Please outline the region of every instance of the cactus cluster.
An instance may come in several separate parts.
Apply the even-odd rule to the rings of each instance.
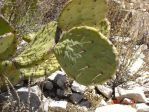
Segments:
[[[0,16],[0,73],[0,77],[3,76],[3,73],[6,73],[9,79],[15,83],[17,82],[19,74],[22,74],[27,77],[31,76],[38,77],[48,74],[62,67],[68,76],[82,84],[87,85],[101,83],[107,80],[112,77],[116,70],[117,62],[116,57],[117,57],[115,48],[112,44],[108,39],[109,31],[109,24],[105,17],[106,17],[107,7],[106,0],[70,0],[61,12],[57,20],[58,21],[52,21],[46,25],[37,32],[32,33],[27,35],[22,38],[28,42],[28,44],[22,52],[17,56],[13,56],[16,50],[17,40],[13,28],[9,24],[9,23],[5,21],[3,17]],[[55,44],[55,38],[60,38],[59,43],[57,39]],[[59,28],[60,32],[57,32],[58,30]]]
[[[15,52],[17,48],[17,39],[14,32],[10,26],[3,17],[0,16],[1,19],[0,24],[0,31],[2,35],[0,35],[0,77],[1,79],[5,78],[2,76],[6,75],[13,84],[16,84],[19,80],[18,81],[20,73],[26,77],[32,76],[37,77],[42,76],[46,73],[45,72],[48,74],[58,69],[59,68],[59,64],[56,59],[54,53],[52,52],[55,42],[54,44],[54,40],[57,24],[55,21],[51,22],[38,31],[35,35],[32,35],[32,39],[31,37],[28,44],[25,48],[18,56],[15,56]],[[0,86],[2,87],[6,84],[1,83]],[[5,28],[6,30],[3,29],[3,25],[5,25]],[[2,32],[1,30],[2,28]]]

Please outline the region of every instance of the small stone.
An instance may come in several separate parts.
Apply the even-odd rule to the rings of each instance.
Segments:
[[[109,88],[102,85],[98,85],[96,86],[97,88],[101,93],[102,94],[107,98],[111,98],[112,94],[112,89]]]
[[[66,96],[64,94],[64,90],[60,89],[57,89],[56,94],[60,97]]]
[[[77,92],[84,93],[86,89],[86,86],[80,84],[75,81],[74,80],[71,87],[73,91]]]
[[[58,74],[55,78],[54,81],[60,88],[65,89],[66,87],[66,85],[67,81],[66,76]]]
[[[50,81],[45,81],[44,84],[45,89],[50,90],[54,89],[53,88],[53,83]]]
[[[79,103],[80,106],[84,106],[88,108],[92,107],[91,106],[91,104],[88,100],[84,100]]]
[[[99,104],[99,106],[104,106],[109,105],[105,102],[106,101],[102,99]]]
[[[57,75],[60,74],[58,75],[63,75],[64,77],[65,73],[61,71],[57,71],[53,73],[48,77],[48,79],[53,80],[54,80]]]
[[[65,109],[66,109],[67,105],[68,102],[66,101],[56,101],[52,100],[49,102],[49,106],[52,107],[59,107]]]
[[[70,101],[71,99],[72,103],[77,104],[82,100],[84,96],[83,95],[83,94],[76,93],[72,93],[71,97],[70,95]]]

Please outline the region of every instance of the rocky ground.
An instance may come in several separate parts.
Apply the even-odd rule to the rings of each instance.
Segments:
[[[17,92],[18,97],[16,95],[12,90],[11,95],[11,97],[9,94],[5,93],[0,94],[0,102],[3,112],[9,112],[13,110],[13,111],[19,109],[26,110],[25,112],[28,110],[35,112],[79,112],[77,111],[86,112],[115,112],[115,110],[118,112],[149,112],[149,81],[148,79],[149,73],[143,74],[145,75],[140,77],[134,82],[131,81],[126,83],[129,85],[127,89],[123,88],[120,84],[120,86],[116,88],[116,98],[112,100],[112,89],[108,86],[106,84],[102,85],[98,85],[87,87],[69,79],[64,72],[60,71],[56,71],[56,72],[50,75],[49,77],[38,80],[38,83],[29,87],[22,83],[22,85],[18,85],[19,88],[16,90]],[[20,104],[17,103],[18,99],[16,99],[19,97],[20,99]]]

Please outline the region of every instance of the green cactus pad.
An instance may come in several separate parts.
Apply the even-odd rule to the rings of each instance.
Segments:
[[[33,76],[34,78],[44,76],[45,74],[49,74],[57,70],[59,70],[57,69],[61,67],[60,66],[56,59],[55,55],[52,53],[51,53],[48,59],[40,63],[37,64],[39,65],[24,68],[20,69],[21,74],[22,74],[26,77],[28,78],[29,76]]]
[[[59,22],[58,26],[63,30],[67,30],[75,26],[82,26],[87,25],[85,26],[90,26],[98,28],[100,27],[97,27],[101,25],[99,25],[101,21],[105,18],[107,11],[107,5],[106,0],[71,0],[71,2],[70,0],[66,6],[65,6],[60,15],[58,19],[58,24]]]
[[[104,36],[95,29],[85,26],[81,26],[83,27],[76,27],[70,30],[62,35],[62,39],[60,41],[56,46],[54,50],[57,59],[60,64],[66,73],[71,77],[80,83],[86,85],[101,83],[112,77],[116,70],[117,62],[116,57],[116,51],[113,45]]]
[[[10,57],[15,53],[17,45],[17,40],[14,34],[12,33],[7,33],[5,34],[0,36],[0,60],[4,60],[9,58]]]
[[[15,31],[13,29],[9,24],[0,14],[0,35],[2,35],[6,33],[13,32]]]
[[[50,23],[44,27],[43,28],[43,29],[39,31],[41,32],[38,32],[35,38],[34,38],[20,55],[14,59],[14,61],[16,64],[16,66],[27,66],[33,64],[34,64],[39,61],[44,60],[45,60],[46,56],[53,47],[54,45],[55,32],[56,32],[57,23],[55,21]]]

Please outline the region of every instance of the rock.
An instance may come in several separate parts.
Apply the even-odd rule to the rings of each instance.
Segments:
[[[105,102],[106,101],[102,99],[99,104],[99,106],[104,106],[109,105]]]
[[[113,104],[115,105],[109,105],[96,108],[95,112],[137,112],[136,109],[135,109],[130,106],[117,104]]]
[[[45,81],[44,84],[44,88],[48,90],[52,90],[53,88],[53,83],[50,81]]]
[[[52,100],[49,102],[49,106],[52,107],[59,107],[65,109],[66,109],[67,105],[68,102],[66,101],[56,101]]]
[[[136,104],[136,106],[137,112],[149,112],[149,106],[148,106],[144,103],[140,103],[142,104]]]
[[[82,94],[76,93],[72,93],[71,97],[70,95],[70,100],[75,104],[77,104],[83,99],[84,95]]]
[[[39,109],[41,103],[39,97],[34,93],[30,93],[30,106],[32,107],[33,111],[35,111]],[[21,100],[21,102],[23,102],[26,106],[28,103],[28,99],[29,93],[27,92],[18,92],[18,95]],[[16,96],[15,99],[17,99]]]
[[[40,107],[38,111],[39,112],[48,112],[49,108],[48,110],[49,106],[49,100],[47,99],[43,99],[45,100],[42,100]]]
[[[96,87],[101,93],[102,94],[107,98],[111,98],[112,94],[112,89],[109,88],[102,85],[97,85]]]
[[[48,79],[52,80],[56,79],[55,78],[58,74],[61,75],[65,75],[65,73],[61,71],[57,71],[53,73],[48,77]]]
[[[33,111],[37,111],[35,110],[39,109],[41,102],[41,100],[39,99],[42,94],[42,93],[39,87],[38,86],[34,86],[30,88],[30,106],[32,107]],[[25,87],[23,87],[17,90],[18,95],[23,103],[25,104],[29,104],[28,103],[29,89]],[[43,95],[43,100],[45,98]],[[14,96],[15,98],[17,97],[15,96]]]
[[[91,104],[88,100],[84,100],[80,102],[79,105],[80,106],[84,106],[88,108],[92,107],[91,106]]]
[[[64,90],[60,89],[57,89],[56,93],[58,96],[59,97],[64,97],[65,95],[64,94]]]
[[[60,88],[65,89],[66,88],[67,80],[66,76],[65,75],[57,74],[57,75],[54,80],[54,81]]]
[[[146,97],[142,89],[140,88],[135,88],[130,90],[126,90],[119,87],[117,89],[117,93],[116,98],[119,100],[123,100],[121,99],[128,98],[134,100],[136,102],[142,103],[146,103],[147,101]]]
[[[75,81],[74,80],[71,86],[72,90],[76,92],[84,93],[85,89],[86,91],[86,86],[80,84]]]

